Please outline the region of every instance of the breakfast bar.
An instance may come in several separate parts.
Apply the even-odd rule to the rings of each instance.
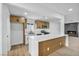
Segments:
[[[29,36],[29,52],[31,56],[46,56],[52,53],[58,49],[62,48],[63,47],[68,46],[68,36],[66,35],[55,35],[50,34],[46,35],[37,35]]]

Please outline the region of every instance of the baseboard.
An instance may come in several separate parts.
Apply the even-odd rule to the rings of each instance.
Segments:
[[[16,46],[23,45],[23,43],[19,43],[21,44],[17,44],[11,45],[11,47]]]
[[[21,43],[19,44],[11,45],[11,49],[10,50],[14,47],[17,46],[21,46],[25,44]]]

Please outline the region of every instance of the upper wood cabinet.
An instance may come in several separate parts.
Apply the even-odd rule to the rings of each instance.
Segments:
[[[17,23],[26,23],[26,21],[24,17],[16,16],[10,16],[10,22]]]
[[[38,20],[35,21],[36,24],[36,28],[39,29],[45,29],[49,28],[49,22]]]

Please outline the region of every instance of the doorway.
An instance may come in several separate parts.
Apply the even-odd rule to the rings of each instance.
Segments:
[[[25,35],[25,31],[27,23],[27,19],[25,19],[25,18],[21,16],[17,16],[11,15],[10,17],[11,29],[10,27],[11,33],[10,31],[11,35],[11,49],[8,53],[8,56],[26,56],[27,55],[28,57],[29,53],[27,45],[28,46],[26,43],[27,39],[26,41]]]
[[[24,17],[20,16],[16,16],[12,15],[10,17],[11,29],[10,27],[11,33],[11,50],[12,48],[12,47],[20,45],[25,45],[25,25],[26,21]]]

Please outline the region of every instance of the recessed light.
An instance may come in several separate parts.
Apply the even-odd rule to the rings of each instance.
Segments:
[[[27,15],[27,12],[23,13],[26,15]]]
[[[70,8],[69,7],[68,11],[72,11],[74,9]]]

